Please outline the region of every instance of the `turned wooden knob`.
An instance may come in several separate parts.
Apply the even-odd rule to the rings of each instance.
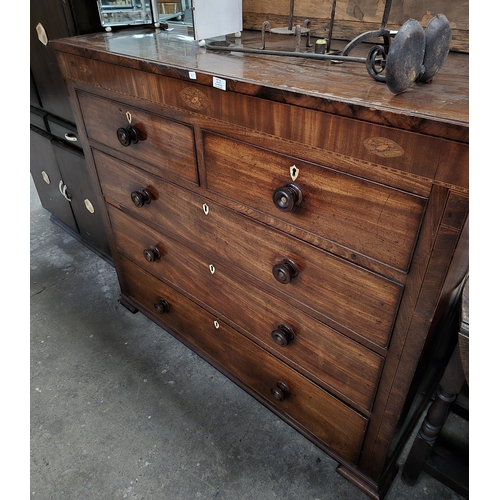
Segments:
[[[295,206],[299,206],[302,201],[303,197],[302,191],[300,187],[294,183],[290,183],[276,189],[273,194],[273,201],[276,207],[280,210],[286,212],[292,211]]]
[[[160,250],[156,247],[152,246],[151,247],[144,250],[143,254],[145,258],[148,262],[152,263],[160,259],[161,255],[161,254]]]
[[[119,141],[122,146],[126,147],[131,144],[135,144],[139,142],[139,134],[136,128],[130,125],[125,128],[121,127],[117,129],[117,136]]]
[[[170,305],[166,300],[162,299],[159,300],[159,301],[154,304],[155,309],[157,313],[162,314],[169,311],[170,309]]]
[[[274,342],[278,345],[284,347],[288,345],[294,338],[294,333],[292,328],[284,324],[280,324],[273,332],[272,330],[271,336]]]
[[[131,193],[131,198],[134,204],[139,208],[143,206],[144,204],[148,204],[151,202],[152,198],[151,193],[146,189],[141,189],[143,188],[140,189]]]
[[[285,284],[289,283],[292,279],[298,275],[298,269],[296,264],[290,259],[282,259],[281,261],[273,266],[272,271],[275,278],[278,282]]]
[[[276,382],[276,386],[271,389],[271,393],[274,399],[281,402],[285,400],[289,395],[290,391],[288,385],[281,381]]]

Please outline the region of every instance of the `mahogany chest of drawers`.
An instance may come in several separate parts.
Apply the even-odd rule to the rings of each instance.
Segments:
[[[339,462],[338,471],[373,498],[383,498],[393,478],[397,456],[446,360],[448,316],[468,269],[468,96],[467,57],[454,53],[433,82],[394,96],[357,65],[340,65],[208,52],[188,37],[151,29],[90,35],[52,42],[67,84],[96,188],[101,194],[124,306],[141,312],[170,332]],[[259,36],[244,31],[243,43],[259,43]]]

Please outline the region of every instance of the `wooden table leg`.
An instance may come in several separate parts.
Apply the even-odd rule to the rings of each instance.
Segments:
[[[459,351],[457,344],[438,386],[435,399],[429,408],[421,427],[410,451],[402,472],[402,479],[409,484],[414,484],[417,480],[443,426],[449,413],[451,404],[453,403],[460,392],[465,380],[465,378]]]

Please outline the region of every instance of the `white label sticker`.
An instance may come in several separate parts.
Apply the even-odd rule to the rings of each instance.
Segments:
[[[213,85],[214,87],[225,91],[226,89],[226,81],[223,79],[217,77],[213,77]]]
[[[192,71],[189,71],[189,78],[195,80],[196,80],[196,72]]]

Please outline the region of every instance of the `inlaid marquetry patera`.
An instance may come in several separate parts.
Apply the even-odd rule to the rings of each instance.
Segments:
[[[363,144],[366,149],[381,157],[396,157],[404,155],[404,150],[397,144],[395,142],[383,137],[376,137],[374,138],[370,138],[363,141]]]
[[[185,87],[181,92],[181,96],[183,100],[187,105],[193,109],[198,110],[206,109],[209,105],[209,100],[207,96],[200,90],[196,88],[192,87]]]

